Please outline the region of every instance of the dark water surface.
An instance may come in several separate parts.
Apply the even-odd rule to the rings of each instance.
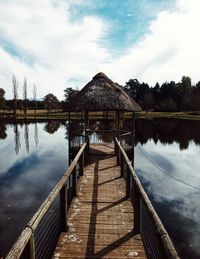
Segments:
[[[193,259],[200,258],[200,121],[176,120],[162,119],[156,120],[137,120],[136,126],[135,169],[144,187],[163,223],[174,242],[182,258],[191,258]]]
[[[0,124],[0,256],[6,254],[17,237],[38,208],[66,170],[68,163],[68,143],[66,138],[66,127],[58,122],[53,122],[51,123],[44,123],[15,125],[11,124]]]
[[[200,258],[200,121],[194,121],[163,119],[155,120],[136,120],[135,157],[135,165],[136,171],[141,181],[164,225],[172,238],[182,258]],[[0,123],[0,256],[5,255],[23,228],[66,170],[68,165],[68,137],[67,123],[53,121],[46,123],[36,123],[17,125]],[[104,141],[111,141],[113,136],[103,135],[97,132],[92,135],[92,140],[103,138]],[[90,128],[96,129],[103,128],[100,122],[94,122],[90,124]],[[105,125],[110,128],[113,124],[112,122]],[[77,126],[75,122],[72,126],[77,131]]]

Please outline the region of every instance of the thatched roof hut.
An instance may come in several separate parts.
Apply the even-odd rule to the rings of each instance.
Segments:
[[[130,97],[123,91],[119,85],[108,78],[104,73],[100,72],[101,73],[96,74],[90,82],[75,96],[66,108],[67,111],[75,111],[79,112],[84,111],[131,111],[129,112],[141,111],[141,107]]]

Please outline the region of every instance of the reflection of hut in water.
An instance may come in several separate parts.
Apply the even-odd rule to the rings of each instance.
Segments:
[[[119,85],[108,78],[104,73],[101,72],[96,75],[93,78],[71,101],[68,105],[65,110],[69,112],[70,117],[70,112],[85,112],[85,131],[89,136],[90,125],[89,121],[89,117],[95,112],[96,117],[98,112],[107,112],[105,113],[112,112],[114,115],[114,121],[113,134],[119,136],[120,125],[120,121],[123,117],[123,112],[129,112],[133,113],[137,111],[141,111],[140,106],[130,97],[125,93]],[[104,137],[104,140],[111,139]],[[108,126],[107,122],[105,126]],[[95,126],[96,134],[97,130]],[[108,129],[108,127],[105,128]]]

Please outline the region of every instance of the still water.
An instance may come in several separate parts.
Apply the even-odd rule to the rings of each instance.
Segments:
[[[173,120],[167,119],[161,119],[157,120],[136,120],[135,156],[135,168],[138,175],[155,208],[166,228],[173,240],[182,258],[200,258],[200,154],[200,122],[196,121]],[[37,123],[17,125],[9,124],[0,124],[0,256],[5,255],[27,222],[66,170],[68,165],[68,134],[67,123],[54,121],[46,123]],[[97,129],[102,128],[102,124],[93,122],[89,128]],[[113,137],[105,139],[97,132],[93,134],[93,139],[98,138],[109,141]],[[77,130],[77,125],[73,124],[73,128]],[[111,122],[109,127],[113,126]]]
[[[61,177],[67,168],[68,162],[68,146],[66,136],[66,126],[58,122],[52,122],[50,123],[24,124],[20,125],[6,124],[8,125],[0,124],[0,256],[5,255],[22,230],[23,228]]]
[[[200,121],[195,121],[161,119],[157,120],[138,120],[136,124],[135,169],[144,187],[163,223],[174,242],[182,258],[200,258]]]

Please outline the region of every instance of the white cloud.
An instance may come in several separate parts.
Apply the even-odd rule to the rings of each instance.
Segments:
[[[2,43],[0,49],[1,64],[0,73],[0,87],[6,88],[7,96],[11,97],[11,77],[14,72],[22,85],[24,75],[30,80],[30,85],[37,84],[39,96],[43,96],[50,91],[58,95],[61,99],[63,95],[63,90],[66,86],[65,83],[71,78],[79,76],[81,79],[92,75],[97,71],[95,70],[107,57],[107,51],[98,43],[104,35],[107,30],[107,24],[97,17],[85,17],[79,22],[71,22],[69,18],[69,4],[64,1],[53,1],[48,0],[38,1],[28,1],[18,0],[14,2],[11,0],[5,1],[0,1],[0,38]],[[16,51],[18,56],[13,56],[12,50]],[[81,5],[81,0],[76,3]],[[10,51],[6,51],[9,47]]]
[[[163,82],[172,80],[179,81],[183,75],[187,75],[191,76],[193,81],[195,82],[200,80],[200,53],[199,49],[200,43],[200,36],[198,32],[198,24],[200,24],[200,18],[199,14],[200,4],[199,0],[178,0],[177,3],[176,9],[159,13],[156,19],[152,22],[148,32],[140,42],[130,48],[128,52],[123,56],[116,60],[114,60],[112,64],[104,66],[104,70],[120,83],[123,83],[131,78],[137,78],[143,81],[145,81],[153,85],[158,81]]]
[[[38,89],[38,96],[42,97],[49,92],[56,94],[62,100],[64,87],[81,87],[92,78],[95,73],[103,71],[113,80],[123,84],[131,78],[137,78],[141,81],[145,81],[153,85],[158,81],[160,82],[174,80],[179,81],[183,75],[189,75],[195,83],[200,80],[200,54],[199,50],[200,42],[200,36],[198,32],[198,24],[200,24],[200,17],[198,11],[200,7],[200,2],[197,0],[177,0],[176,9],[158,13],[156,19],[152,22],[148,31],[141,41],[127,49],[121,57],[115,58],[111,55],[102,41],[112,27],[99,17],[95,16],[86,16],[75,22],[70,19],[71,4],[81,5],[92,4],[92,1],[74,0],[76,1],[52,0],[38,0],[32,1],[18,0],[14,1],[10,0],[5,1],[0,0],[0,86],[6,90],[6,97],[12,97],[11,77],[14,72],[19,80],[21,90],[24,75],[28,78],[29,96],[31,96],[32,87],[35,82]]]

